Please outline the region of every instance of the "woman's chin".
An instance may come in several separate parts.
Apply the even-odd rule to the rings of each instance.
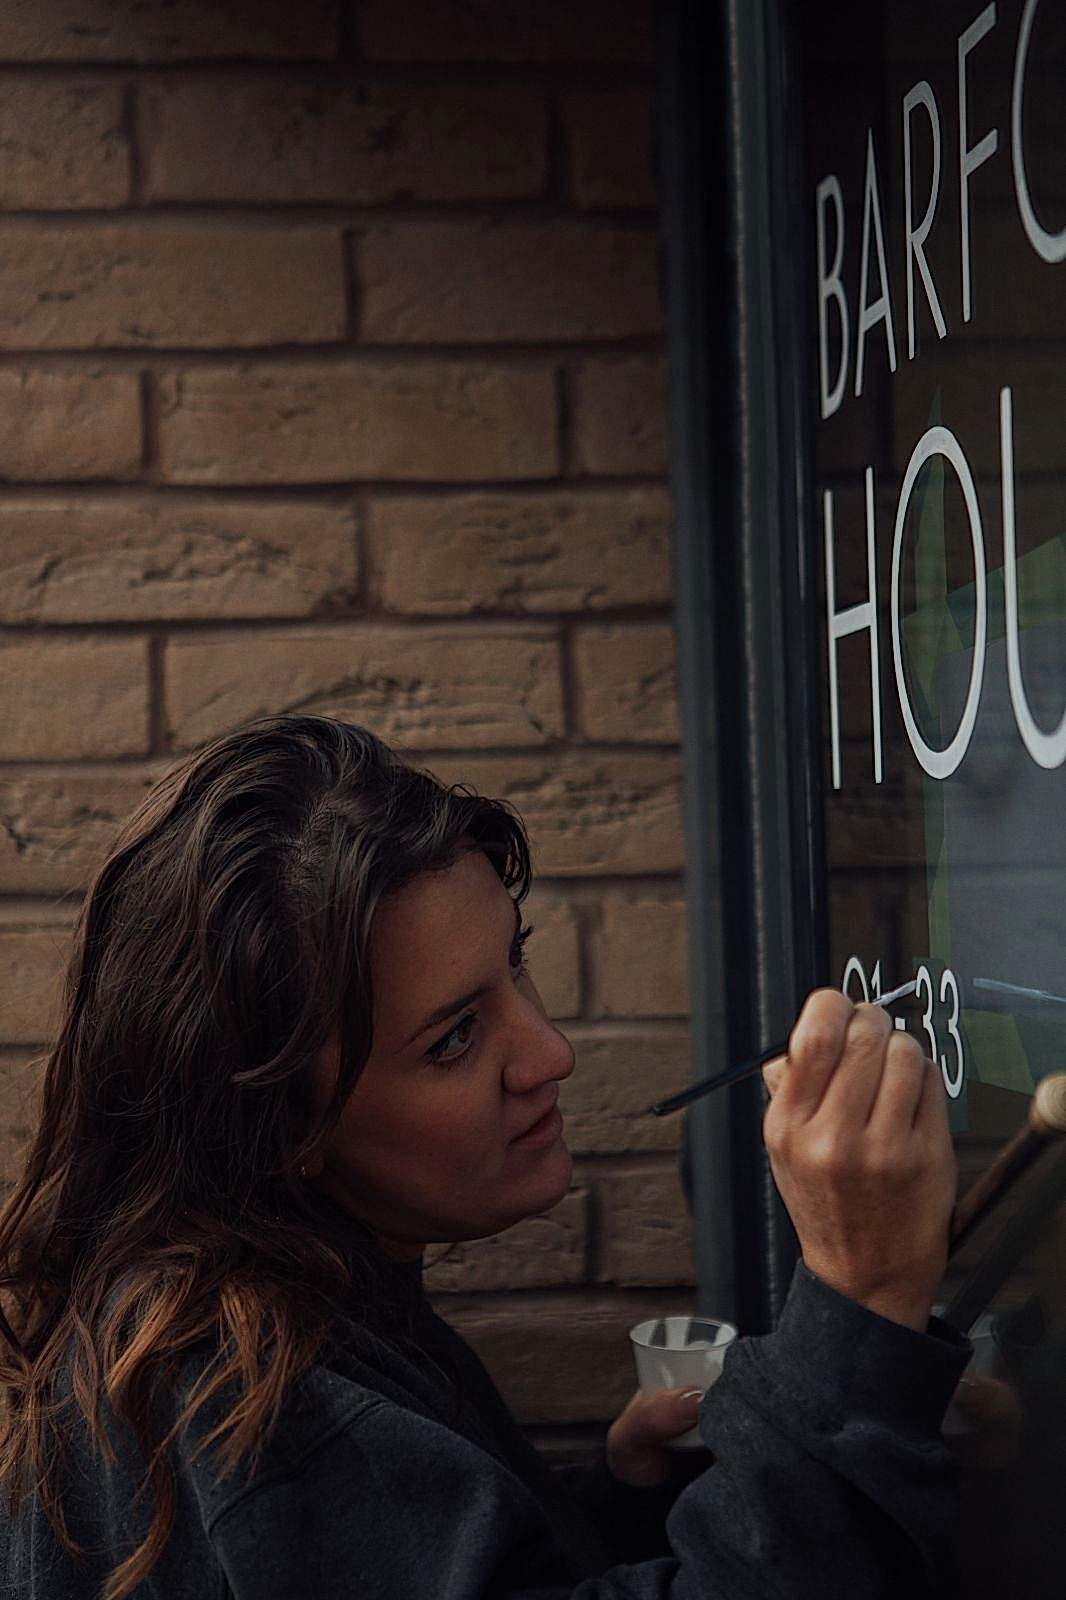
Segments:
[[[531,1203],[522,1213],[522,1217],[539,1215],[559,1204],[569,1191],[573,1172],[573,1159],[561,1137],[551,1148],[543,1152],[543,1162],[535,1180],[531,1175],[528,1187]]]

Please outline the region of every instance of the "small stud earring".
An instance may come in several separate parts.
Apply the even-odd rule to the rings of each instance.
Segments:
[[[301,1164],[299,1168],[299,1176],[302,1180],[307,1178],[307,1169],[305,1165]]]

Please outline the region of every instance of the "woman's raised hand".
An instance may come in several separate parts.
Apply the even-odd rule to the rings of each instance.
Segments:
[[[809,996],[791,1034],[787,1056],[769,1064],[763,1074],[772,1098],[764,1121],[764,1136],[777,1186],[796,1228],[806,1266],[832,1288],[890,1320],[924,1331],[947,1257],[950,1220],[956,1192],[956,1172],[940,1071],[907,1033],[897,1030],[883,1009],[853,1003],[836,990],[818,990]]]

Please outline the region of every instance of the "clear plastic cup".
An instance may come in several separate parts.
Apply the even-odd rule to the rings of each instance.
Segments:
[[[739,1333],[733,1324],[710,1317],[679,1315],[647,1319],[630,1329],[629,1336],[633,1349],[639,1387],[644,1393],[684,1385],[705,1390],[712,1386],[721,1374],[726,1350]],[[697,1425],[677,1438],[666,1442],[666,1448],[682,1450],[704,1448]]]

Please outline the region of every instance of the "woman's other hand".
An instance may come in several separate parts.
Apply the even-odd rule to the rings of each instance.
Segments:
[[[606,1447],[608,1468],[617,1480],[635,1487],[653,1487],[664,1482],[670,1474],[675,1459],[665,1447],[666,1441],[678,1438],[695,1425],[702,1393],[689,1385],[645,1393],[638,1390],[608,1431]]]

